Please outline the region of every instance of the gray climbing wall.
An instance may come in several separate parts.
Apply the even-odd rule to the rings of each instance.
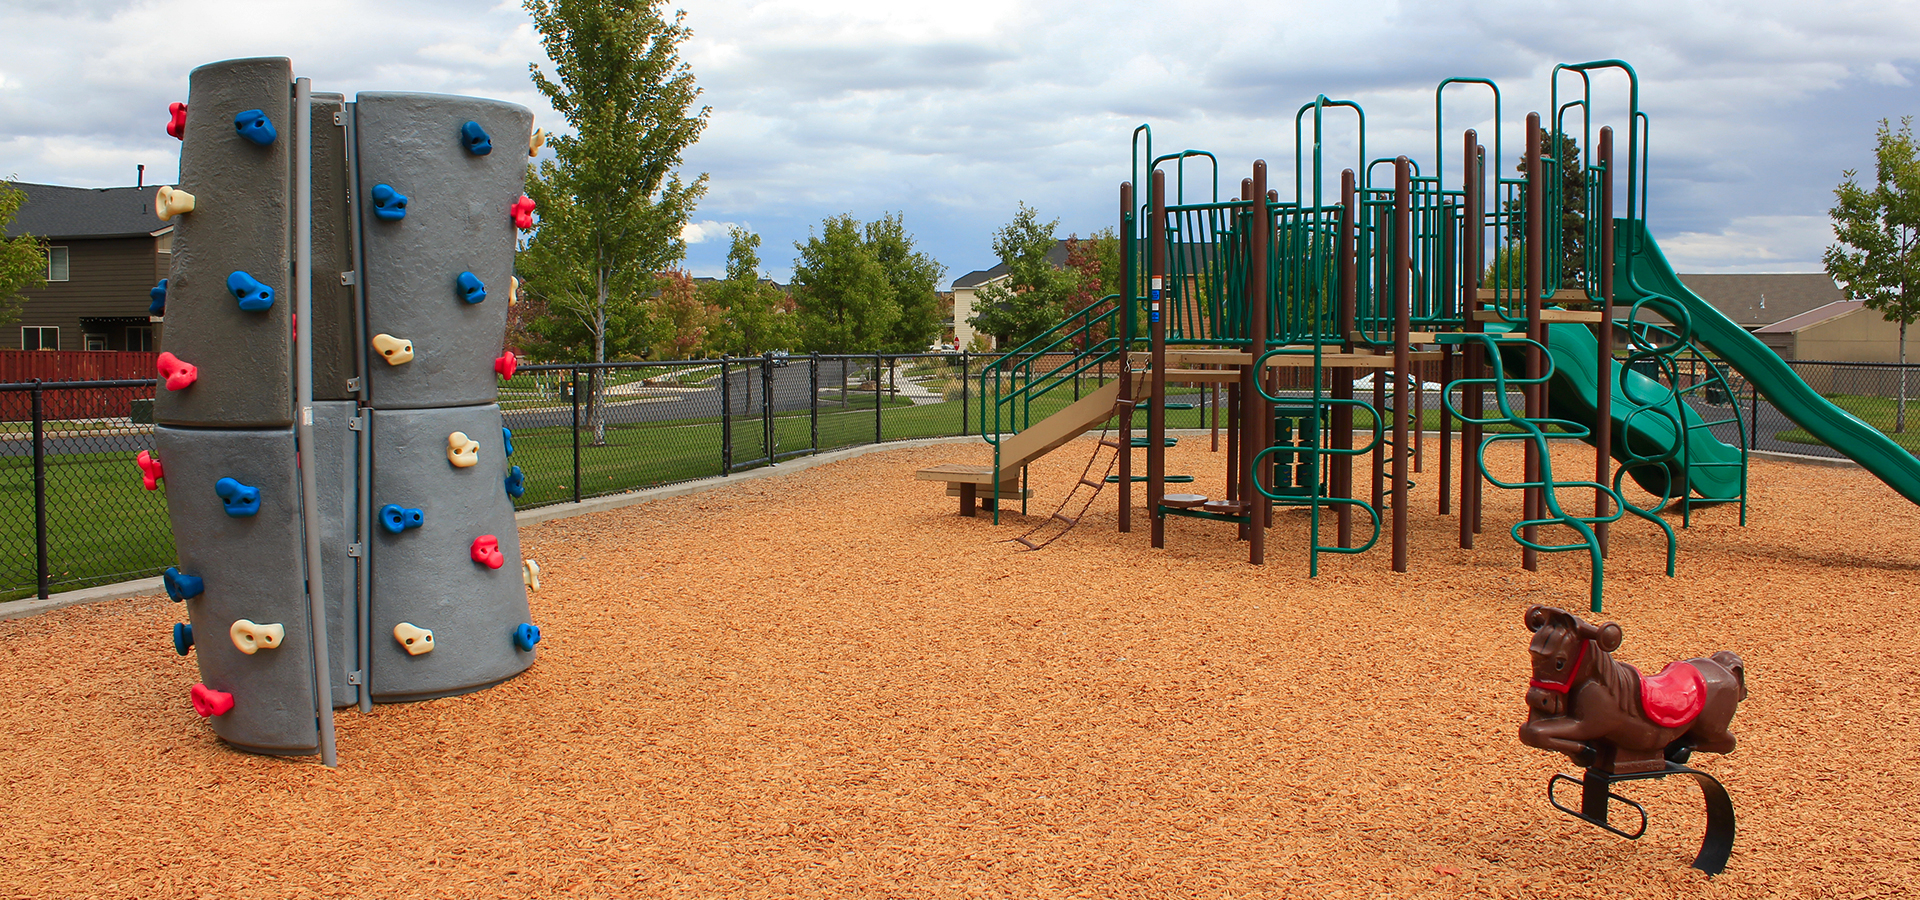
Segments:
[[[313,133],[311,306],[313,318],[313,391],[315,400],[348,400],[356,395],[348,389],[348,380],[358,375],[358,350],[355,289],[341,275],[353,271],[351,191],[344,98],[341,94],[312,94]]]
[[[250,751],[279,754],[309,754],[317,751],[308,617],[303,580],[302,538],[292,429],[180,429],[163,425],[155,428],[156,449],[165,466],[165,491],[181,570],[204,580],[204,593],[184,601],[195,637],[195,653],[204,686],[233,696],[232,710],[207,719],[219,738]],[[285,631],[279,647],[244,654],[230,637],[233,624],[242,619],[261,625],[279,624]],[[229,516],[215,484],[228,477],[259,491],[259,511],[248,517]]]
[[[524,189],[527,167],[526,142],[532,126],[531,112],[516,105],[470,97],[404,93],[364,93],[357,95],[355,119],[360,185],[356,195],[362,232],[368,339],[383,334],[412,343],[412,361],[391,366],[371,352],[368,365],[370,404],[379,409],[427,408],[492,403],[498,395],[493,361],[502,351],[516,231],[509,211]],[[385,184],[408,198],[404,219],[390,220],[378,217],[370,192]],[[463,124],[474,121],[492,138],[493,150],[484,156],[466,152],[461,142]],[[469,304],[459,295],[457,278],[469,271],[485,285],[486,300]]]
[[[358,575],[354,561],[344,549],[359,539],[360,524],[356,513],[358,497],[359,457],[358,435],[349,426],[358,414],[358,405],[350,401],[317,401],[314,405],[313,427],[319,512],[321,521],[322,585],[325,592],[331,676],[331,696],[336,707],[356,704],[360,687],[349,682],[348,673],[358,667]]]
[[[512,676],[532,665],[536,652],[518,650],[513,640],[516,627],[530,622],[512,503],[503,486],[511,465],[504,451],[501,412],[495,405],[422,410],[373,411],[373,505],[376,512],[387,503],[423,511],[422,525],[395,534],[376,526],[371,535],[371,570],[376,598],[372,620],[371,692],[378,701],[413,700],[477,690]],[[394,636],[395,626],[403,622],[433,632],[433,651],[411,656]],[[459,468],[448,459],[449,436],[457,431],[479,444],[476,464]],[[471,559],[472,542],[486,534],[496,537],[503,564],[496,570]]]
[[[156,389],[155,420],[164,424],[233,427],[285,426],[292,424],[291,165],[295,155],[291,110],[292,70],[287,58],[234,60],[199,67],[190,74],[189,115],[181,153],[179,188],[195,196],[195,210],[176,216],[161,349],[199,368],[197,381],[181,390]],[[245,311],[226,287],[234,271],[246,272],[275,291],[275,301],[267,310]],[[279,135],[271,145],[259,146],[236,133],[235,115],[255,108],[267,114]]]

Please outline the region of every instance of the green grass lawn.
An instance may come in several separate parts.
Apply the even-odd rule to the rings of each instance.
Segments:
[[[131,452],[119,453],[48,456],[46,468],[49,570],[52,590],[64,590],[156,575],[174,561],[174,549],[162,491],[145,492]],[[33,469],[31,457],[0,458],[0,601],[35,595],[37,586]]]
[[[1827,395],[1826,399],[1869,424],[1909,451],[1920,457],[1920,401],[1909,397],[1907,413],[1907,429],[1903,434],[1894,430],[1897,414],[1897,400],[1891,398],[1848,395]],[[1822,441],[1803,429],[1795,427],[1776,433],[1775,437],[1781,441],[1809,445],[1825,445]]]

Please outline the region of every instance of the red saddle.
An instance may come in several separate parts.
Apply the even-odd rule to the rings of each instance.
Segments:
[[[1650,677],[1642,674],[1640,678],[1642,707],[1648,718],[1661,727],[1677,728],[1687,726],[1703,709],[1706,697],[1705,680],[1696,667],[1686,662],[1677,661],[1668,664],[1659,674]]]

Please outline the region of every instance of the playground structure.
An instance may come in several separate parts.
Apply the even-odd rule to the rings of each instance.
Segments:
[[[1369,158],[1365,112],[1356,102],[1319,96],[1296,112],[1293,196],[1283,199],[1260,160],[1232,195],[1222,198],[1219,160],[1200,149],[1156,154],[1148,125],[1133,132],[1132,179],[1120,186],[1125,289],[1016,348],[981,373],[981,419],[994,464],[917,475],[930,480],[973,479],[960,493],[968,515],[974,491],[990,491],[996,524],[1005,492],[1026,489],[1021,470],[1039,455],[1109,420],[1117,420],[1115,476],[1081,480],[1055,517],[1068,528],[1078,519],[1064,511],[1085,488],[1117,485],[1120,532],[1131,531],[1134,484],[1144,484],[1153,547],[1164,547],[1167,515],[1234,524],[1253,564],[1263,564],[1275,506],[1303,507],[1310,516],[1308,569],[1317,575],[1322,554],[1363,553],[1387,537],[1394,571],[1407,572],[1411,477],[1420,472],[1427,393],[1412,377],[1415,362],[1438,364],[1439,514],[1459,516],[1459,547],[1474,547],[1486,485],[1523,492],[1523,514],[1510,530],[1528,570],[1544,553],[1585,551],[1591,563],[1589,608],[1601,611],[1609,528],[1629,515],[1665,533],[1668,575],[1674,574],[1677,539],[1663,513],[1676,507],[1687,525],[1696,506],[1736,503],[1746,524],[1749,427],[1736,403],[1717,407],[1710,398],[1732,396],[1725,369],[1735,369],[1801,426],[1920,504],[1920,461],[1806,387],[1774,353],[1685,288],[1665,261],[1646,226],[1648,124],[1633,68],[1618,59],[1555,66],[1548,119],[1529,113],[1521,177],[1503,176],[1502,94],[1491,79],[1448,78],[1435,89],[1435,152],[1427,174],[1407,156]],[[1220,385],[1227,423],[1225,497],[1169,493],[1165,458],[1170,386]],[[1444,122],[1450,88],[1486,91],[1492,102],[1492,153],[1469,128],[1452,145]],[[1352,115],[1357,155],[1334,189],[1323,150],[1331,115]],[[1624,154],[1596,105],[1596,75],[1625,76]],[[1527,461],[1520,480],[1500,480],[1485,464],[1489,445],[1520,441]],[[1555,472],[1548,443],[1570,439],[1593,446],[1593,467],[1580,473]],[[1067,388],[1079,399],[1050,416],[1034,417],[1037,401]],[[1145,435],[1135,438],[1135,413],[1145,410]],[[1145,449],[1144,474],[1135,474],[1134,449]],[[1080,398],[1089,377],[1104,387]],[[1623,490],[1629,480],[1650,498]]]
[[[511,377],[514,359],[500,353],[511,294],[516,228],[529,225],[520,140],[531,133],[532,113],[519,106],[477,98],[405,93],[315,94],[283,58],[219,61],[193,70],[188,103],[174,103],[168,132],[183,141],[179,190],[162,189],[155,211],[176,226],[170,275],[154,290],[154,313],[165,320],[154,449],[138,459],[148,490],[164,482],[179,559],[164,581],[189,618],[173,628],[176,652],[196,654],[201,679],[190,695],[222,741],[244,750],[279,755],[313,754],[334,764],[332,708],[463,694],[509,679],[533,664],[540,631],[530,620],[526,589],[538,582],[534,561],[521,560],[511,498],[524,483],[497,405],[496,375]]]

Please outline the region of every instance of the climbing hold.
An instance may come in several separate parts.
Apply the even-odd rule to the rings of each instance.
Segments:
[[[168,567],[163,574],[163,585],[170,598],[176,602],[199,596],[204,591],[204,581],[201,577],[184,574],[176,567]]]
[[[470,549],[470,555],[473,561],[486,565],[489,569],[500,569],[504,563],[504,557],[499,548],[497,536],[491,535],[483,535],[475,539]]]
[[[516,276],[510,276],[508,296],[509,307],[517,303],[517,296],[520,283]]]
[[[516,228],[523,230],[531,228],[533,224],[532,214],[536,206],[535,202],[523,193],[510,207],[511,216]]]
[[[187,623],[175,623],[173,627],[173,643],[177,654],[184,657],[194,645],[192,626]]]
[[[388,334],[382,333],[374,336],[371,341],[372,346],[379,351],[387,363],[395,366],[410,362],[414,357],[414,349],[410,340],[395,337]]]
[[[196,712],[203,717],[223,715],[234,707],[233,694],[217,691],[197,682],[190,690],[191,702]]]
[[[260,494],[258,489],[244,484],[230,477],[223,477],[216,482],[215,492],[222,499],[226,514],[231,517],[237,518],[254,516],[260,509]]]
[[[453,432],[448,435],[448,449],[447,453],[449,460],[455,467],[464,468],[473,466],[477,464],[479,447],[477,441],[470,439],[462,432]]]
[[[161,352],[157,358],[157,370],[168,390],[182,390],[191,385],[197,380],[197,367],[178,358],[169,352]]]
[[[161,186],[157,191],[155,197],[155,214],[162,220],[170,220],[175,216],[195,211],[195,197],[188,192],[167,186]]]
[[[244,654],[253,655],[260,649],[273,649],[278,647],[284,637],[285,630],[282,624],[257,624],[246,619],[238,619],[230,626],[230,637],[236,648]]]
[[[142,471],[144,489],[149,491],[157,489],[159,481],[164,478],[164,471],[161,461],[151,455],[150,451],[143,450],[136,455],[136,463]]]
[[[160,317],[164,315],[166,292],[169,279],[162,278],[154,288],[150,289],[150,296],[149,317]]]
[[[393,633],[395,639],[402,644],[408,654],[417,656],[431,652],[433,648],[433,636],[431,630],[423,629],[406,622],[396,624]]]
[[[529,139],[529,157],[536,157],[545,144],[547,135],[545,131],[540,129],[536,129],[531,132]]]
[[[467,121],[461,128],[461,136],[462,142],[468,152],[473,155],[482,156],[490,154],[491,150],[491,143],[490,138],[483,128],[476,121]]]
[[[253,109],[244,111],[235,115],[234,122],[237,133],[247,140],[260,146],[270,146],[277,139],[277,130],[262,109]]]
[[[522,623],[516,627],[513,637],[515,646],[523,652],[533,650],[535,645],[541,640],[540,628],[529,623]]]
[[[509,350],[495,360],[494,366],[496,373],[505,379],[511,379],[517,369],[518,362],[515,354]]]
[[[487,296],[485,285],[479,278],[469,271],[463,271],[457,276],[456,286],[459,297],[469,304],[477,304],[483,302]]]
[[[166,129],[166,133],[180,140],[184,140],[184,132],[188,109],[188,104],[180,102],[174,102],[169,104],[170,121]]]
[[[511,430],[503,425],[502,429],[504,450],[507,456],[512,456],[514,452]]]
[[[522,571],[524,584],[530,589],[535,591],[539,590],[541,567],[533,558],[525,558],[523,562]]]
[[[240,309],[248,311],[261,311],[269,309],[274,302],[274,293],[272,288],[259,282],[245,271],[235,271],[229,275],[226,283],[229,291],[236,297]]]
[[[387,504],[381,507],[379,516],[382,526],[391,533],[398,534],[408,529],[421,527],[425,518],[422,509],[402,507],[396,504]]]
[[[373,186],[371,193],[374,205],[374,213],[377,218],[390,221],[399,220],[405,217],[408,198],[390,186],[383,183]]]
[[[523,496],[526,490],[524,474],[519,466],[515,465],[510,467],[510,473],[505,480],[505,489],[507,494],[515,498]]]

